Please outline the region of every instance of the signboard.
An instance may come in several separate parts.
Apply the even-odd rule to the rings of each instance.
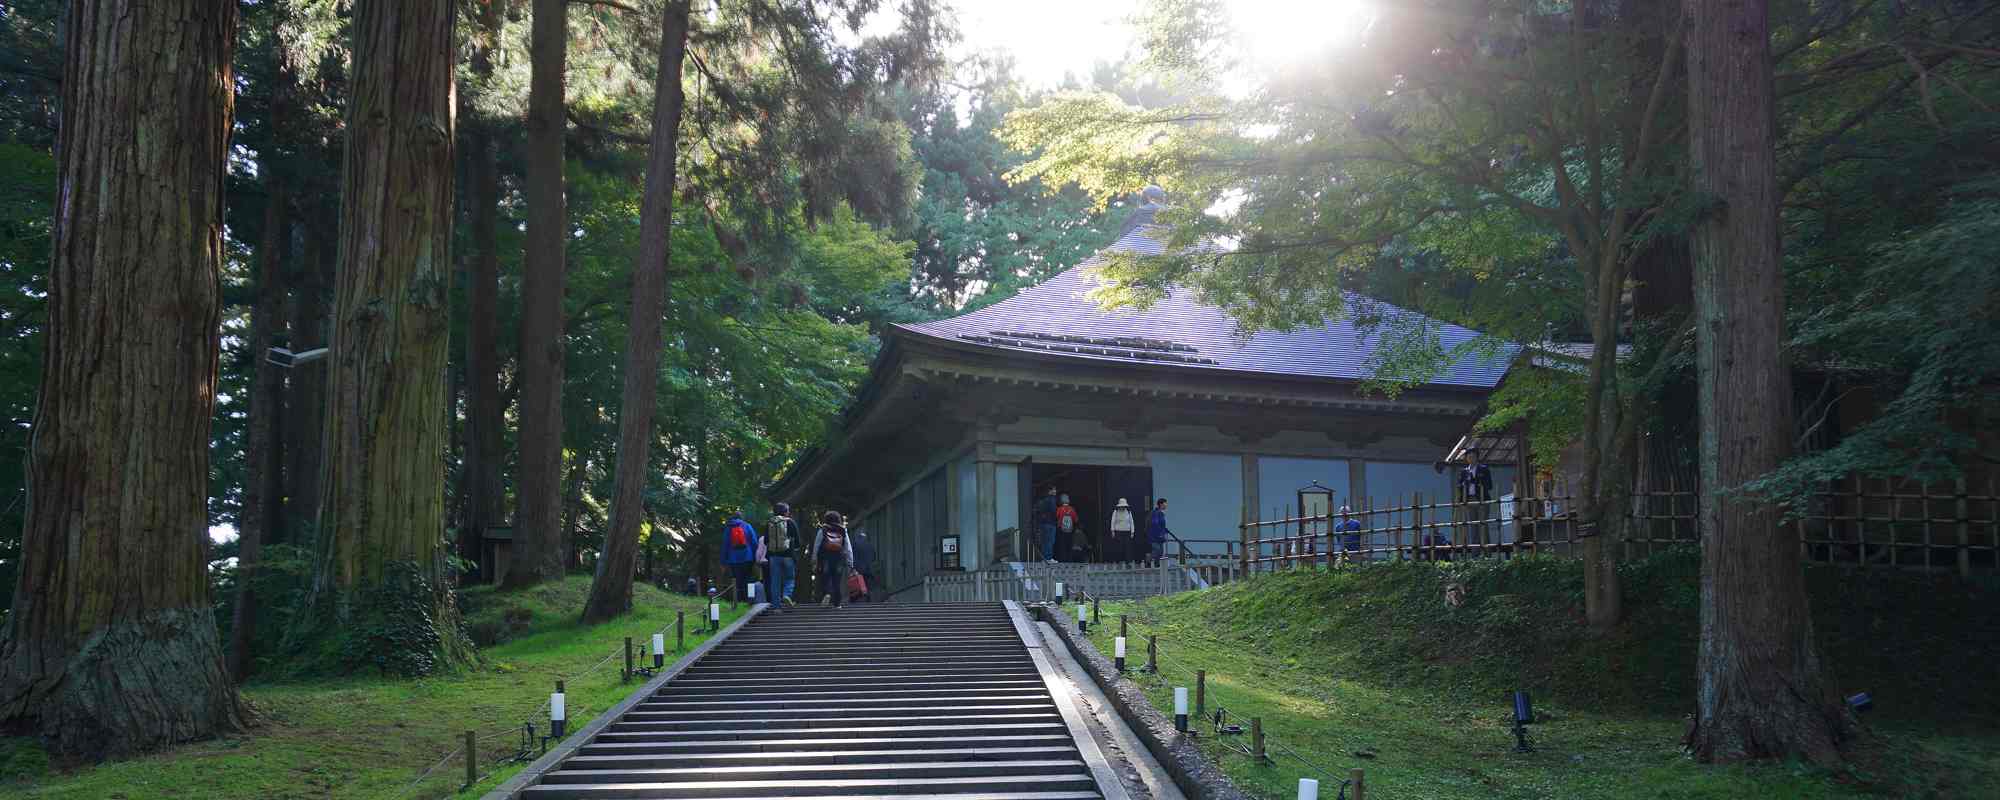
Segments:
[[[956,569],[961,567],[960,548],[960,538],[956,536],[948,536],[940,538],[940,568],[947,569]]]

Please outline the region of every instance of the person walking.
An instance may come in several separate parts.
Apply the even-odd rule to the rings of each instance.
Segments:
[[[1127,498],[1120,498],[1111,515],[1108,528],[1110,533],[1105,555],[1107,560],[1115,561],[1131,559],[1136,544],[1134,516]]]
[[[757,533],[753,527],[743,519],[740,512],[732,512],[724,527],[724,537],[721,550],[723,563],[730,571],[735,581],[731,599],[732,606],[750,599],[750,587],[754,581],[753,570],[759,542]]]
[[[1154,509],[1149,519],[1148,538],[1150,549],[1150,559],[1155,562],[1165,557],[1166,543],[1172,534],[1167,522],[1167,513],[1168,502],[1164,497],[1156,501]]]
[[[1352,517],[1352,511],[1350,506],[1344,505],[1339,508],[1340,520],[1335,527],[1340,539],[1340,548],[1342,552],[1342,559],[1346,560],[1355,557],[1348,554],[1357,553],[1361,548],[1361,523]]]
[[[862,578],[863,591],[858,594],[849,592],[849,601],[864,602],[872,602],[872,595],[875,585],[875,551],[871,538],[865,528],[855,527],[851,533],[853,558],[851,564],[852,570]]]
[[[842,515],[836,511],[829,510],[822,515],[822,522],[816,533],[812,548],[824,605],[830,599],[831,605],[837,608],[842,605],[847,571],[853,565],[854,555]]]
[[[1074,549],[1079,528],[1079,517],[1067,494],[1062,494],[1055,514],[1057,534],[1058,553]]]
[[[791,516],[791,510],[787,503],[775,503],[766,536],[767,572],[768,586],[764,596],[778,610],[795,605],[794,596],[797,569],[793,548],[800,538],[798,526]]]
[[[1035,511],[1035,518],[1043,559],[1049,563],[1055,563],[1055,552],[1057,528],[1057,511],[1059,506],[1057,489],[1052,485],[1047,490],[1043,498],[1038,501]]]

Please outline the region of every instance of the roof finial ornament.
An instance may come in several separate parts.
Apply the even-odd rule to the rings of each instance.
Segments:
[[[1122,224],[1119,236],[1122,238],[1140,226],[1148,226],[1156,224],[1156,212],[1165,207],[1166,193],[1163,188],[1154,183],[1141,190],[1133,209]]]
[[[1165,206],[1167,198],[1165,190],[1157,184],[1150,184],[1142,190],[1141,194],[1144,204],[1159,207]]]

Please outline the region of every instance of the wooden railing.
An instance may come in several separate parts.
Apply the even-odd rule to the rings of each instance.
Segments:
[[[978,602],[1007,600],[1034,602],[1058,599],[1056,583],[1064,584],[1066,593],[1081,592],[1100,599],[1149,597],[1215,585],[1242,577],[1241,560],[1230,555],[1200,556],[1189,554],[1184,561],[1169,558],[1155,563],[1010,563],[971,572],[933,574],[924,579],[923,602]]]
[[[1502,500],[1470,501],[1416,495],[1405,502],[1365,502],[1345,518],[1337,514],[1245,521],[1240,527],[1240,570],[1247,573],[1297,566],[1364,560],[1397,559],[1449,560],[1539,552],[1571,553],[1580,535],[1575,499],[1565,494]],[[1815,495],[1808,508],[1789,512],[1782,524],[1798,537],[1804,558],[1819,562],[1953,572],[2000,571],[2000,493],[1990,481],[1984,493],[1971,492],[1963,480],[1947,486],[1851,480],[1833,490]],[[1638,556],[1666,546],[1699,544],[1699,496],[1693,491],[1637,492],[1631,509],[1629,534],[1617,543],[1622,557]],[[1349,517],[1361,524],[1350,542],[1335,527]]]

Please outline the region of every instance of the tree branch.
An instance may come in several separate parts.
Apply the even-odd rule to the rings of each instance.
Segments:
[[[614,0],[565,0],[570,5],[591,5],[607,7],[634,14],[642,13],[640,9]]]

